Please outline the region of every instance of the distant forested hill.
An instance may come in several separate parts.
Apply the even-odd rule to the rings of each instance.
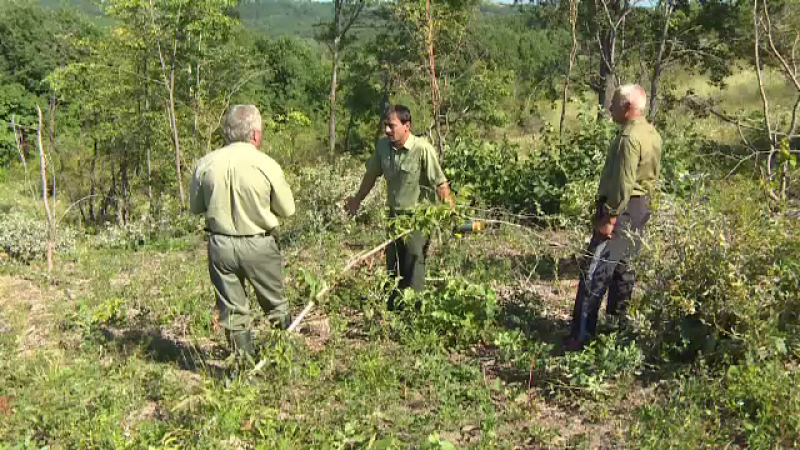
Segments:
[[[291,35],[309,38],[314,37],[315,25],[332,17],[332,8],[330,2],[323,2],[307,0],[243,0],[237,9],[240,19],[247,28],[254,31],[275,36],[284,35]],[[97,19],[101,23],[105,22],[102,11],[96,0],[38,0],[42,5],[51,8],[70,7],[75,8]],[[512,14],[517,11],[514,7],[503,5],[485,5],[480,8],[482,13],[490,16]]]
[[[305,37],[312,37],[314,33],[314,25],[322,21],[329,20],[332,15],[332,8],[330,3],[326,3],[303,0],[244,0],[237,9],[244,24],[250,29],[267,33],[273,35],[297,35]]]

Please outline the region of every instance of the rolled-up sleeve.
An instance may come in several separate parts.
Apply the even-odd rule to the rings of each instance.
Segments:
[[[624,136],[620,141],[620,146],[618,154],[618,166],[613,169],[613,175],[609,181],[606,202],[604,206],[606,213],[615,216],[622,214],[625,210],[636,182],[636,173],[640,158],[641,152],[641,146],[639,142],[630,136]]]

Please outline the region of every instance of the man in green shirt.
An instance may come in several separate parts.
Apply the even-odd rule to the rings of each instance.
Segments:
[[[634,274],[628,263],[629,258],[637,253],[641,244],[639,235],[650,217],[650,195],[656,187],[660,175],[661,137],[654,127],[645,120],[646,92],[639,85],[624,85],[615,92],[610,111],[613,119],[622,126],[609,149],[599,185],[594,222],[595,230],[581,268],[581,277],[574,307],[570,337],[567,342],[567,347],[573,349],[579,348],[595,334],[600,304],[608,290],[607,313],[613,316],[624,314],[625,307],[632,294],[634,283]]]
[[[226,331],[226,336],[236,352],[255,357],[251,331],[254,314],[245,291],[245,280],[253,284],[258,302],[270,321],[284,329],[290,324],[290,313],[283,294],[282,255],[275,238],[280,218],[290,217],[295,211],[293,194],[278,163],[257,149],[262,141],[262,121],[258,109],[251,105],[237,105],[230,109],[224,124],[224,132],[228,145],[205,156],[197,163],[190,191],[190,212],[205,215],[206,231],[210,233],[208,244],[209,272],[215,290],[221,325]]]
[[[427,141],[411,133],[411,111],[404,105],[394,105],[387,110],[385,118],[385,130],[386,137],[379,140],[371,157],[366,164],[366,172],[363,178],[358,192],[347,200],[345,207],[349,213],[356,214],[362,202],[372,189],[380,176],[384,176],[387,183],[387,201],[390,217],[412,213],[420,203],[437,201],[437,199],[453,204],[448,181],[443,172],[434,149]],[[424,290],[425,282],[425,262],[429,240],[428,236],[416,230],[404,239],[397,240],[387,248],[386,255],[387,269],[391,276],[400,277],[398,285],[400,289],[411,288],[418,292]],[[389,297],[389,309],[395,309],[396,292]]]

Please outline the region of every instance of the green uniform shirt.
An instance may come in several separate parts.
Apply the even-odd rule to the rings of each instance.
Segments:
[[[399,148],[394,148],[391,142],[385,137],[379,140],[371,157],[366,164],[367,176],[378,177],[382,175],[386,178],[388,190],[387,205],[392,213],[412,211],[421,202],[426,201],[437,202],[436,188],[447,181],[438,160],[435,150],[425,139],[410,135],[404,145]]]
[[[656,129],[643,118],[639,118],[626,123],[619,132],[609,148],[598,189],[598,196],[605,199],[604,209],[608,214],[616,216],[624,212],[631,196],[644,195],[652,192],[659,177],[662,140]]]
[[[270,231],[279,225],[278,217],[288,217],[294,214],[295,208],[293,195],[278,163],[251,144],[239,142],[228,145],[209,154],[198,161],[190,190],[190,211],[194,214],[205,213],[207,230],[213,233],[229,235],[254,235]]]

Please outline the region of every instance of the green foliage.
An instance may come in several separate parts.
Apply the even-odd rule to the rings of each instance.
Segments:
[[[23,213],[13,211],[6,213],[0,213],[0,250],[11,258],[26,263],[41,260],[45,257],[47,248],[47,227],[43,211],[41,218],[35,218]],[[70,227],[60,226],[57,231],[53,249],[54,253],[70,252],[76,244],[76,234]]]
[[[625,343],[620,341],[617,335],[613,334],[602,335],[581,352],[568,353],[559,369],[570,385],[583,389],[590,395],[596,397],[608,394],[609,386],[608,381],[628,377],[640,374],[644,361],[644,355],[639,347],[633,342]]]
[[[301,36],[305,38],[313,37],[315,25],[332,17],[332,7],[324,3],[307,1],[283,0],[258,0],[238,3],[236,13],[242,22],[249,28],[274,36]]]
[[[585,192],[589,186],[596,183],[611,136],[611,127],[606,121],[598,121],[589,113],[584,113],[580,131],[566,136],[560,142],[553,132],[546,134],[541,148],[532,149],[526,158],[520,157],[520,148],[505,142],[499,143],[460,141],[448,151],[446,172],[456,191],[466,189],[477,199],[489,205],[501,206],[516,212],[544,215],[556,215],[562,213],[562,202],[566,203],[564,212],[588,214],[590,210],[577,211],[581,206],[573,191]],[[566,192],[563,186],[572,186]]]
[[[354,160],[345,157],[334,163],[323,162],[318,166],[308,166],[289,174],[287,179],[292,187],[301,187],[293,189],[297,210],[296,215],[286,220],[281,228],[281,239],[289,242],[304,238],[318,240],[327,232],[352,229],[354,224],[343,210],[343,197],[357,189],[360,175],[355,169],[360,170],[360,165],[356,165]],[[366,200],[357,219],[360,223],[377,223],[383,217],[382,200],[376,195]]]
[[[404,291],[401,301],[406,305],[406,310],[403,314],[404,320],[396,323],[397,331],[405,330],[410,336],[419,335],[435,337],[435,342],[446,347],[467,348],[482,341],[488,337],[488,333],[494,326],[498,308],[496,294],[489,286],[473,283],[458,277],[448,277],[447,281],[442,285],[420,294],[415,294],[411,291]],[[417,313],[413,305],[420,303],[421,310]]]
[[[668,240],[650,242],[646,259],[641,262],[648,288],[635,309],[638,327],[657,351],[679,351],[693,355],[700,351],[721,356],[739,357],[746,349],[772,348],[774,339],[785,335],[779,330],[797,326],[796,317],[792,312],[800,300],[796,286],[800,253],[792,235],[796,231],[792,224],[772,219],[764,205],[751,201],[753,193],[746,194],[747,190],[727,185],[722,195],[716,194],[711,200],[720,204],[715,208],[705,201],[696,198],[689,203],[663,203],[653,227],[659,235],[673,237]],[[789,280],[788,285],[775,280]],[[725,213],[736,211],[736,216]]]
[[[95,30],[82,16],[71,10],[51,11],[29,2],[3,2],[0,8],[0,35],[4,36],[0,44],[0,80],[5,77],[9,82],[21,84],[27,91],[37,94],[47,93],[47,86],[43,81],[50,72],[61,64],[66,64],[86,55],[74,44],[82,39],[96,37]]]
[[[321,52],[304,41],[295,37],[281,37],[275,38],[263,36],[255,41],[254,56],[258,58],[260,67],[268,69],[261,78],[255,93],[255,103],[266,113],[286,116],[297,110],[309,117],[316,117],[326,107],[329,84],[329,74]]]
[[[797,419],[800,400],[796,387],[798,373],[777,360],[763,363],[748,362],[730,366],[727,370],[716,373],[686,377],[670,384],[665,401],[643,407],[639,421],[631,432],[639,448],[648,449],[673,448],[694,448],[698,442],[710,447],[724,446],[730,443],[732,435],[743,446],[750,448],[796,448],[799,443],[800,423]]]
[[[16,123],[28,129],[34,123],[36,114],[35,109],[38,98],[26,90],[21,84],[15,83],[4,84],[0,74],[0,118],[8,121],[8,126],[0,126],[0,166],[5,166],[11,161],[19,159],[19,155],[17,145],[14,141],[14,133],[10,126],[11,116],[15,116]]]

